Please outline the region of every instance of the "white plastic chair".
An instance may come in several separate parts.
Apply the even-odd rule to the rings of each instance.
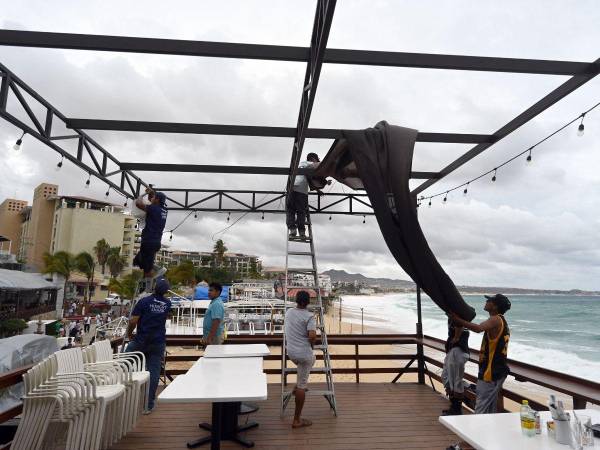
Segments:
[[[113,353],[112,347],[109,341],[101,341],[93,344],[86,353],[87,360],[91,363],[105,363],[110,362],[121,365],[125,371],[126,375],[124,381],[127,387],[126,398],[126,408],[124,412],[124,418],[125,432],[131,431],[143,410],[147,408],[147,404],[149,396],[149,387],[150,373],[145,370],[145,355],[141,352],[129,352]]]

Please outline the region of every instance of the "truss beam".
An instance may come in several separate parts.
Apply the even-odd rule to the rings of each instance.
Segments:
[[[154,54],[268,60],[299,62],[307,62],[309,58],[309,48],[303,47],[248,44],[134,37],[11,30],[0,30],[0,45],[27,47]],[[590,63],[582,62],[451,55],[342,49],[325,49],[323,63],[441,69],[521,73],[555,75],[570,75],[583,74],[590,69]]]
[[[232,125],[187,123],[113,120],[71,118],[66,121],[67,127],[73,129],[122,131],[135,132],[146,132],[219,135],[249,136],[295,138],[297,129],[290,127],[252,126]],[[423,142],[452,143],[470,144],[481,143],[493,143],[494,136],[481,134],[447,133],[419,132],[416,141]],[[307,128],[305,132],[305,138],[326,139],[337,139],[342,137],[342,130],[335,129]]]

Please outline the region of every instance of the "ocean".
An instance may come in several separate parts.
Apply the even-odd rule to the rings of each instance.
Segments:
[[[600,383],[600,297],[576,296],[544,296],[540,295],[522,296],[509,296],[513,307],[505,316],[511,330],[511,339],[509,347],[509,358],[595,381]],[[364,308],[364,325],[397,333],[414,333],[416,320],[416,294],[390,294],[379,296],[342,296],[342,310],[351,312],[352,316],[345,319],[360,325],[361,308]],[[427,296],[422,295],[423,333],[443,339],[447,338],[447,317]],[[466,295],[465,299],[477,312],[476,322],[484,321],[488,314],[483,310],[484,298],[479,295]],[[481,341],[481,334],[472,333],[469,343],[472,348],[479,348]]]

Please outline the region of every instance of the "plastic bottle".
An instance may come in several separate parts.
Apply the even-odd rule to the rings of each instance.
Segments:
[[[534,411],[530,408],[527,400],[523,400],[520,411],[521,429],[523,435],[531,437],[536,435],[535,426],[535,420]]]

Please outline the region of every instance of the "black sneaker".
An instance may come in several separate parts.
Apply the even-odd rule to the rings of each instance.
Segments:
[[[297,235],[297,229],[293,228],[290,228],[289,231],[289,237],[296,237]]]
[[[300,238],[304,239],[306,238],[306,234],[305,230],[300,230],[299,232]]]

